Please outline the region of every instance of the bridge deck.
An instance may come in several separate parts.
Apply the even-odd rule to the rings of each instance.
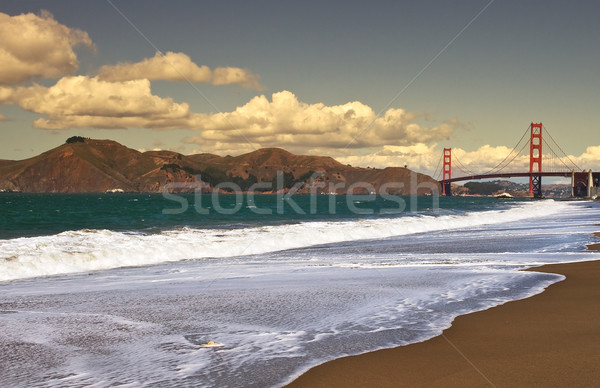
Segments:
[[[450,183],[459,181],[472,180],[484,179],[493,178],[501,178],[524,177],[529,177],[530,175],[543,176],[566,177],[571,177],[572,172],[546,172],[536,173],[530,174],[529,172],[521,173],[516,173],[501,173],[489,174],[473,175],[454,178],[449,179],[439,182],[446,182]]]

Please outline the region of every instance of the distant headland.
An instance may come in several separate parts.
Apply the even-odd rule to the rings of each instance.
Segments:
[[[279,148],[265,148],[237,156],[223,156],[207,153],[185,155],[171,151],[153,151],[141,152],[127,147],[111,140],[98,140],[73,135],[62,145],[31,158],[17,161],[0,160],[0,191],[43,193],[98,193],[113,192],[158,193],[170,186],[176,186],[178,191],[196,191],[199,178],[202,183],[202,191],[209,192],[216,190],[227,191],[231,185],[237,185],[242,191],[257,188],[266,193],[273,192],[279,187],[285,192],[293,188],[299,193],[315,192],[344,194],[355,184],[355,194],[367,187],[378,193],[383,189],[389,194],[404,195],[414,194],[423,195],[431,192],[431,187],[439,186],[438,182],[429,176],[415,172],[403,167],[389,167],[382,169],[354,167],[342,164],[327,156],[296,155]],[[279,178],[279,186],[275,183]]]

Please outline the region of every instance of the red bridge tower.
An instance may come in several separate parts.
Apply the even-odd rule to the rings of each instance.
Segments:
[[[542,123],[531,123],[530,130],[531,130],[530,145],[530,164],[529,171],[530,175],[529,184],[529,195],[538,198],[542,197],[541,177],[542,167]]]
[[[451,178],[451,148],[444,148],[443,161],[443,166],[442,189],[442,195],[451,196],[451,183],[447,181]]]

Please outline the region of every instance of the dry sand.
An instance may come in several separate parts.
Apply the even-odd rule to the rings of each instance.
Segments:
[[[600,386],[600,261],[548,265],[532,269],[532,271],[559,273],[566,276],[566,280],[552,285],[542,293],[527,299],[512,302],[484,311],[458,317],[442,335],[421,343],[334,360],[313,368],[293,382],[289,387],[469,387],[575,387]]]

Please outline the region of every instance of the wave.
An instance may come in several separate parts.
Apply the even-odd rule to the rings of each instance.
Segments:
[[[324,222],[303,222],[295,224],[258,226],[235,229],[199,229],[185,228],[153,234],[87,229],[63,232],[52,236],[26,237],[0,241],[0,281],[133,266],[140,266],[175,261],[212,258],[221,258],[273,252],[281,250],[348,241],[374,239],[444,230],[449,230],[493,224],[512,222],[532,217],[542,217],[565,211],[567,203],[548,200],[542,201],[519,203],[508,209],[483,211],[449,215],[413,215],[394,218],[377,218]]]

